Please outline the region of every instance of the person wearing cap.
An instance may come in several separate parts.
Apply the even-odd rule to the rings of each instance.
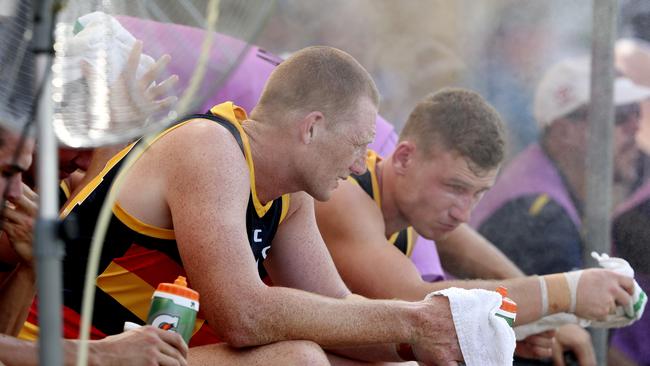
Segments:
[[[545,274],[575,270],[583,266],[581,228],[585,190],[585,169],[588,126],[587,113],[590,95],[590,63],[587,57],[565,59],[549,69],[537,86],[534,104],[534,114],[540,130],[540,141],[530,146],[517,156],[504,170],[494,186],[477,206],[470,222],[481,233],[495,244],[527,274]],[[623,77],[617,77],[614,84],[615,124],[613,149],[614,161],[614,180],[630,182],[636,177],[636,160],[638,156],[635,137],[639,124],[639,103],[650,96],[650,89],[642,87]]]
[[[624,202],[617,207],[613,215],[612,232],[612,252],[629,262],[635,268],[635,277],[643,290],[647,293],[650,289],[650,246],[645,244],[650,236],[650,181],[647,180],[650,163],[650,101],[646,100],[641,103],[641,125],[637,137],[637,142],[643,154],[642,159],[640,185]],[[645,313],[638,322],[628,327],[614,330],[611,334],[610,341],[609,364],[625,366],[632,365],[650,365],[650,347],[647,340],[650,339],[650,313]],[[639,85],[650,87],[650,44],[647,40],[635,39],[621,39],[616,42],[615,53],[616,67],[625,75]]]
[[[560,62],[549,69],[538,85],[535,97],[534,112],[541,134],[540,141],[530,146],[513,160],[503,172],[494,186],[477,207],[471,222],[482,234],[495,243],[528,274],[544,274],[570,270],[583,267],[582,254],[581,221],[586,183],[585,171],[588,125],[587,115],[590,93],[590,66],[588,58],[571,58]],[[635,143],[635,135],[638,129],[640,113],[639,103],[650,96],[650,89],[635,84],[625,77],[617,77],[614,85],[615,123],[613,147],[614,167],[614,181],[633,181],[636,176],[636,161],[639,153]]]

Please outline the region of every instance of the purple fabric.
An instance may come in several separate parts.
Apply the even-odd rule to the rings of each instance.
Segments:
[[[576,226],[580,227],[581,221],[577,211],[563,182],[557,170],[538,144],[533,144],[518,155],[502,173],[494,187],[488,191],[474,210],[470,223],[476,229],[496,211],[508,202],[522,196],[545,193],[564,208]]]
[[[418,235],[415,245],[411,254],[411,259],[417,268],[423,280],[427,282],[433,282],[442,281],[446,279],[445,273],[441,265],[435,242],[424,238]]]
[[[616,217],[640,204],[644,201],[650,199],[650,181],[648,181],[639,188],[629,197],[623,202],[616,207],[615,212],[613,216]]]
[[[650,312],[647,308],[642,317],[635,323],[628,327],[614,330],[611,339],[611,344],[640,365],[650,365]],[[614,215],[614,219],[620,215],[637,206],[650,198],[650,182],[648,182],[641,187],[629,198],[617,207]],[[640,273],[636,271],[635,278],[646,294],[650,293],[650,274],[646,273]]]
[[[245,42],[220,34],[216,32],[204,81],[215,81],[202,83],[197,95],[212,95],[212,97],[206,98],[196,112],[204,112],[217,103],[229,100],[249,111],[256,105],[266,81],[274,68],[282,60],[256,46],[248,46]],[[201,45],[206,33],[201,29],[175,24],[163,23],[125,16],[118,16],[119,22],[137,38],[143,41],[143,51],[156,59],[167,53],[171,55],[171,61],[167,68],[169,74],[177,74],[179,78],[178,90],[184,90],[188,85],[201,49]],[[425,279],[436,280],[445,278],[444,277],[434,242],[419,237],[413,252],[412,259]],[[392,125],[378,115],[376,123],[376,137],[369,147],[383,156],[389,155],[393,150],[397,142],[397,135]],[[232,65],[231,57],[226,57],[221,50],[227,50],[236,56],[245,51],[239,63],[222,86],[217,91],[215,88],[228,70],[220,65]]]
[[[245,42],[215,32],[215,38],[204,80],[212,80],[216,83],[203,82],[198,95],[212,95],[202,103],[197,112],[205,112],[214,105],[230,99],[247,111],[251,111],[258,101],[265,83],[275,66],[283,60],[256,46],[248,46]],[[134,37],[143,41],[143,51],[156,59],[166,53],[170,54],[171,61],[167,68],[169,74],[177,74],[179,78],[178,90],[184,90],[188,85],[199,55],[205,32],[201,29],[176,24],[164,23],[125,16],[117,17],[124,27],[132,33]],[[390,153],[396,144],[397,136],[391,124],[378,115],[376,137],[369,147],[383,155]],[[228,60],[238,55],[245,51],[239,63],[222,86],[217,91],[215,87],[228,70],[220,65],[219,61]],[[230,49],[230,56],[226,57],[220,49]],[[231,65],[233,61],[226,61],[225,66]]]
[[[650,312],[647,307],[642,317],[636,322],[630,326],[614,330],[611,339],[611,344],[621,351],[627,356],[632,359],[640,365],[646,366],[650,365]],[[650,293],[650,274],[645,274],[635,273],[635,278],[641,287],[646,293]]]

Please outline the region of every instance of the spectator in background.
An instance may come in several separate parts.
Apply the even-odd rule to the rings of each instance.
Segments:
[[[646,293],[650,290],[650,247],[647,243],[650,236],[650,185],[647,179],[650,165],[648,155],[650,151],[650,101],[642,101],[641,106],[641,125],[637,137],[637,143],[644,155],[640,167],[640,178],[638,182],[639,188],[621,205],[616,210],[612,227],[613,253],[629,261],[635,270],[635,276],[639,284]],[[645,313],[640,320],[629,327],[615,330],[611,335],[609,359],[610,364],[623,366],[632,365],[650,365],[650,347],[647,341],[650,337],[650,314]],[[615,55],[617,68],[625,75],[638,84],[650,87],[650,44],[640,39],[623,39],[616,43]],[[650,31],[650,21],[645,25]],[[641,17],[636,23],[641,23]]]
[[[571,270],[582,267],[582,245],[581,228],[582,206],[585,194],[585,165],[587,138],[587,112],[589,101],[590,64],[588,58],[574,58],[561,61],[549,69],[538,85],[535,97],[534,112],[540,131],[539,142],[531,146],[518,155],[502,173],[493,189],[488,192],[476,209],[471,222],[478,231],[495,244],[527,274],[546,274]],[[650,89],[636,85],[627,78],[619,77],[615,80],[614,101],[616,108],[614,140],[614,180],[630,182],[636,178],[636,160],[638,153],[634,139],[639,124],[640,102],[650,97]]]
[[[535,114],[541,133],[539,142],[525,150],[505,169],[494,188],[488,192],[477,208],[471,222],[480,232],[497,245],[528,274],[544,274],[569,270],[582,267],[580,227],[585,190],[584,168],[586,155],[587,121],[587,111],[589,100],[590,65],[587,57],[563,60],[552,67],[539,83],[535,97]],[[614,181],[633,181],[636,177],[636,160],[638,153],[634,139],[639,124],[640,102],[650,97],[650,89],[638,86],[627,78],[619,77],[615,81],[614,102],[616,109],[614,143]]]

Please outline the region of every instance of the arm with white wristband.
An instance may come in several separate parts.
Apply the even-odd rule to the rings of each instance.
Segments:
[[[514,328],[518,339],[522,339],[529,335],[555,328],[564,324],[574,323],[585,327],[590,325],[595,327],[610,328],[627,326],[640,318],[647,302],[647,297],[633,278],[634,271],[625,260],[592,253],[594,257],[604,269],[591,269],[574,271],[538,277],[540,290],[542,318],[535,322]]]

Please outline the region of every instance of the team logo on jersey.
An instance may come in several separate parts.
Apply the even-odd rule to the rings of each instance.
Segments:
[[[260,229],[255,229],[253,233],[253,241],[257,243],[263,242],[262,241],[262,237],[261,239],[260,235],[262,232],[262,230]]]
[[[179,320],[179,317],[173,316],[166,314],[162,314],[154,318],[151,325],[158,328],[166,331],[170,331],[177,332],[177,328]]]

